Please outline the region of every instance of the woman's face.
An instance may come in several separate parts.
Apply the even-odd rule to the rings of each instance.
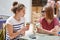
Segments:
[[[24,8],[17,13],[17,14],[21,16],[19,17],[24,17],[25,13],[25,8]]]

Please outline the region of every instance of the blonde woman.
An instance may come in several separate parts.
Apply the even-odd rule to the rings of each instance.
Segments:
[[[12,9],[11,10],[14,14],[14,16],[11,16],[6,22],[6,40],[19,40],[20,37],[25,35],[25,31],[28,30],[27,25],[26,27],[24,26],[25,22],[24,16],[25,14],[25,6],[24,5],[17,2],[13,2]]]

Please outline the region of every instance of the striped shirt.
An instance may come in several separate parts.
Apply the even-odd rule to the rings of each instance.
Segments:
[[[9,24],[13,26],[13,31],[14,33],[21,29],[23,26],[24,28],[24,26],[25,20],[24,22],[25,18],[24,20],[23,16],[19,22],[15,19],[13,18],[15,17],[10,17],[6,22],[6,24]],[[6,31],[6,40],[10,40],[9,34],[7,28]],[[13,40],[17,40],[20,36],[21,38],[21,35],[19,35]]]

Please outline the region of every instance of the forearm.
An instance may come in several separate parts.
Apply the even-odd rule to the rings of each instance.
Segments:
[[[13,39],[16,38],[20,33],[21,35],[21,31],[20,30],[15,33],[10,33],[9,37],[10,35],[10,39]]]
[[[44,33],[49,34],[55,34],[51,31],[47,31],[49,30],[42,29]]]
[[[21,28],[21,29],[14,33],[13,30],[13,26],[9,24],[6,25],[6,30],[8,30],[9,35],[10,39],[16,38],[18,35],[22,34],[22,36],[25,32],[25,28]]]
[[[38,30],[42,33],[47,34],[54,34],[52,32],[41,28],[38,28],[41,30]]]
[[[22,31],[23,33],[23,29],[25,32],[25,28],[24,30],[23,28],[19,30],[15,33],[11,33],[10,36],[11,39],[15,38],[19,35],[22,34],[23,35]]]

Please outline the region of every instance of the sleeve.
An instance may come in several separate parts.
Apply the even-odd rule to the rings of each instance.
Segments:
[[[40,24],[42,24],[42,22],[43,18],[40,18],[39,21]]]
[[[59,25],[59,21],[58,18],[55,18],[54,21],[54,26]]]
[[[12,22],[8,19],[7,18],[6,24],[8,24],[12,25]]]

